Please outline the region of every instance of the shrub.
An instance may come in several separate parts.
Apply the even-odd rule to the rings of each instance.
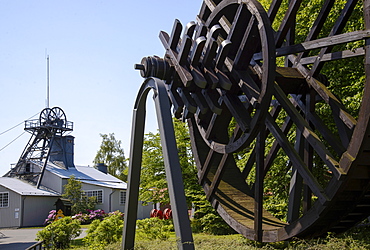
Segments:
[[[144,238],[153,240],[156,239],[162,240],[166,240],[170,237],[170,232],[173,231],[173,227],[172,220],[163,220],[156,217],[140,220],[137,221],[137,228],[136,232],[138,238]]]
[[[215,235],[219,235],[234,234],[235,232],[220,216],[213,213],[209,213],[198,219],[196,219],[200,221],[199,222],[193,221],[194,229],[196,225],[199,228],[200,225],[202,232]]]
[[[76,214],[72,216],[72,219],[78,220],[81,224],[86,224],[90,223],[89,216],[90,215],[86,214],[79,212],[81,213]]]
[[[44,241],[44,246],[48,247],[52,249],[64,249],[69,247],[72,239],[79,236],[81,232],[80,226],[80,222],[78,220],[74,220],[70,217],[65,217],[58,220],[48,225],[41,231],[37,232],[37,236],[36,240]]]
[[[83,240],[85,244],[89,246],[89,249],[104,249],[104,246],[121,240],[123,225],[123,217],[118,213],[112,213],[111,215],[105,218],[101,221],[99,220],[95,220],[91,223],[90,227],[87,232],[87,236]]]
[[[56,210],[51,210],[49,213],[48,217],[45,219],[44,224],[44,225],[51,224],[53,222],[54,222],[56,215]]]
[[[92,210],[88,209],[89,210],[85,210],[89,213],[81,213],[81,212],[72,216],[72,220],[73,219],[79,220],[81,224],[88,224],[97,219],[101,220],[108,215],[101,209],[96,210]]]
[[[100,209],[94,210],[88,210],[90,209],[86,210],[90,213],[88,214],[90,221],[96,220],[97,219],[102,220],[106,215],[107,214],[103,211],[105,210]]]

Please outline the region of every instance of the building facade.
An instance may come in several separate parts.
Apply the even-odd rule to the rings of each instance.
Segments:
[[[95,209],[103,209],[105,212],[118,211],[124,212],[126,199],[127,184],[121,180],[109,174],[104,166],[99,166],[99,169],[88,166],[75,166],[73,160],[73,154],[74,136],[62,136],[56,139],[55,146],[51,148],[50,157],[47,162],[29,160],[25,166],[24,170],[26,174],[43,172],[39,187],[40,188],[36,188],[36,184],[18,177],[0,177],[0,228],[9,227],[20,227],[39,226],[43,224],[48,215],[49,211],[55,209],[55,204],[58,198],[60,198],[64,191],[64,187],[67,183],[69,178],[73,176],[82,183],[82,189],[87,196],[92,196],[96,197],[98,203]],[[142,206],[139,201],[138,219],[148,218],[149,217],[152,206]]]

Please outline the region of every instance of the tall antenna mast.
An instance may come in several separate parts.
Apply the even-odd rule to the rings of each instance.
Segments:
[[[47,55],[47,97],[46,104],[46,108],[49,108],[49,91],[50,93],[49,88],[49,55]]]

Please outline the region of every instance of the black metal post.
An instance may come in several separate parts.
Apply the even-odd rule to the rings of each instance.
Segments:
[[[194,245],[191,230],[184,190],[176,143],[170,110],[170,104],[168,98],[166,89],[163,81],[156,78],[148,78],[143,84],[138,94],[134,109],[131,139],[130,158],[127,195],[126,198],[126,203],[123,234],[122,249],[133,249],[134,245],[136,221],[137,217],[138,197],[141,167],[143,141],[144,135],[145,113],[145,103],[148,92],[152,89],[155,91],[154,97],[163,153],[165,166],[166,175],[173,214],[173,218],[176,235],[178,239],[178,248],[186,250],[190,249],[194,249]]]

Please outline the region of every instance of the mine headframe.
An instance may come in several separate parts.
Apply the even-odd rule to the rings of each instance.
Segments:
[[[26,120],[24,130],[32,134],[16,165],[4,176],[10,177],[14,177],[26,180],[34,184],[39,188],[51,151],[55,138],[60,137],[65,133],[73,130],[73,122],[67,121],[64,111],[58,107],[51,108],[46,108],[41,111],[38,119]]]

